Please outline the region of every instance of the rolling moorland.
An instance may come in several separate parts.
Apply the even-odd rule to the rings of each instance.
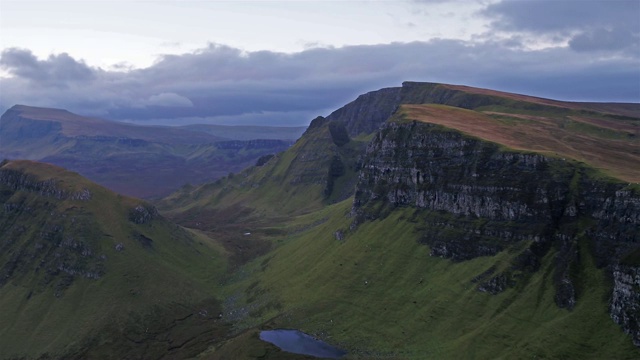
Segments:
[[[0,167],[0,189],[3,203],[0,301],[5,309],[0,345],[10,357],[99,358],[302,359],[307,357],[283,352],[258,338],[260,329],[297,328],[347,351],[346,359],[491,358],[601,358],[634,359],[640,355],[640,257],[640,104],[569,103],[452,85],[405,82],[402,87],[383,89],[365,94],[325,118],[316,117],[295,145],[261,163],[208,184],[187,186],[153,204],[119,195],[62,169],[34,162],[10,161]]]
[[[61,109],[38,108],[21,105],[16,105],[5,112],[0,120],[0,158],[37,160],[57,165],[78,172],[84,176],[119,193],[142,198],[165,196],[189,182],[195,185],[211,181],[254,164],[260,157],[286,150],[304,130],[304,128],[197,125],[178,127],[143,126],[80,116]]]

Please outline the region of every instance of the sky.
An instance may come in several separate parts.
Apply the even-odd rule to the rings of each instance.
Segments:
[[[438,82],[474,86],[569,101],[640,102],[640,0],[529,0],[296,1],[86,0],[82,1],[0,0],[0,113],[15,104],[62,108],[84,115],[143,124],[183,125],[193,123],[293,126],[306,125],[318,115],[326,115],[365,92],[401,85],[403,81]]]

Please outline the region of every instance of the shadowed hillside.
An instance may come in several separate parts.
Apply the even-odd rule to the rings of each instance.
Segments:
[[[68,358],[181,357],[191,356],[205,349],[211,341],[224,335],[227,328],[217,319],[222,307],[216,297],[217,278],[225,268],[224,251],[206,237],[172,224],[159,215],[153,206],[143,201],[118,195],[75,174],[51,165],[27,161],[11,161],[0,166],[0,201],[3,205],[0,215],[0,305],[3,310],[0,316],[0,347],[3,358],[47,355],[53,358]]]

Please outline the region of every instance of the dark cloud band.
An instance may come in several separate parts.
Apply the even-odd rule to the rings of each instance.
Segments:
[[[640,102],[640,34],[636,33],[638,20],[622,17],[615,25],[614,18],[631,3],[614,1],[617,10],[602,10],[598,1],[555,1],[544,12],[538,1],[508,1],[488,6],[483,15],[494,18],[494,30],[549,34],[567,32],[569,46],[530,50],[525,45],[526,35],[508,36],[497,40],[489,35],[475,41],[448,40],[438,39],[425,42],[401,43],[333,48],[314,48],[291,54],[268,51],[247,52],[228,46],[215,44],[191,53],[165,56],[148,68],[121,72],[94,68],[64,53],[39,59],[26,49],[5,49],[0,56],[0,66],[13,77],[1,79],[0,111],[18,103],[41,106],[66,108],[79,113],[122,120],[160,122],[164,124],[203,121],[232,123],[234,118],[243,124],[264,122],[306,124],[314,115],[327,115],[327,109],[334,109],[355,98],[358,94],[383,87],[397,86],[404,80],[455,83],[567,100]],[[566,12],[575,11],[577,3],[584,4],[584,20],[560,19]],[[547,19],[531,23],[526,16],[537,16]]]

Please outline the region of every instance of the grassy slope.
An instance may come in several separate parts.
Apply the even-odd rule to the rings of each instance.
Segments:
[[[278,154],[262,167],[251,167],[240,173],[221,179],[215,183],[207,184],[196,187],[186,187],[163,199],[159,204],[166,214],[180,223],[196,221],[205,224],[216,219],[205,218],[200,219],[208,210],[237,207],[249,207],[254,215],[264,218],[279,218],[284,215],[299,214],[318,210],[336,198],[348,186],[354,186],[348,182],[356,175],[353,168],[354,164],[346,163],[346,175],[337,179],[335,188],[328,200],[323,196],[329,164],[332,156],[337,155],[346,160],[356,159],[364,147],[365,141],[361,139],[355,139],[340,148],[333,143],[327,125],[311,130],[307,135],[302,137],[288,150]]]
[[[23,198],[35,212],[14,217],[3,216],[2,228],[14,229],[20,225],[28,229],[27,234],[16,239],[1,238],[4,244],[11,240],[26,243],[49,224],[56,224],[65,228],[65,234],[91,247],[94,253],[106,256],[104,276],[96,280],[76,276],[73,282],[60,297],[54,296],[56,281],[45,285],[43,271],[35,271],[28,264],[25,271],[14,275],[0,290],[0,306],[5,310],[0,313],[0,347],[5,356],[9,354],[36,355],[44,351],[60,354],[61,350],[86,351],[81,346],[91,338],[110,328],[114,339],[128,332],[114,324],[128,324],[132,316],[148,311],[156,305],[161,313],[158,318],[173,316],[166,306],[175,303],[187,308],[215,296],[220,273],[224,271],[226,262],[222,255],[223,250],[208,238],[176,226],[161,218],[139,225],[127,220],[130,209],[142,203],[138,200],[119,196],[82,178],[78,175],[53,166],[17,160],[6,165],[2,168],[18,170],[37,176],[38,180],[55,179],[60,187],[72,191],[89,188],[93,195],[90,201],[65,200],[61,201],[21,191],[14,192],[5,202],[13,202]],[[153,241],[151,248],[143,246],[136,239],[136,234],[142,234]],[[6,261],[6,256],[25,249],[13,246],[6,250],[0,258]],[[119,242],[125,246],[120,253],[114,249]],[[91,224],[84,229],[82,223]],[[217,307],[212,301],[210,309]],[[89,352],[90,357],[100,356]],[[112,349],[105,354],[113,353]]]
[[[288,150],[277,155],[263,166],[249,168],[242,172],[219,180],[214,183],[195,187],[187,186],[158,203],[159,208],[168,217],[179,224],[202,231],[222,243],[229,254],[232,268],[269,251],[273,241],[284,234],[290,218],[297,214],[314,212],[321,209],[327,204],[344,197],[345,192],[353,188],[356,174],[353,162],[346,159],[355,159],[365,143],[360,140],[353,140],[340,148],[333,143],[327,125],[312,130],[312,136],[303,136]],[[324,194],[331,160],[335,155],[345,159],[345,173],[336,179],[331,195]]]
[[[554,290],[552,282],[553,260],[551,256],[546,258],[541,269],[531,277],[526,285],[495,296],[477,291],[471,279],[495,264],[499,265],[518,254],[516,250],[461,263],[430,257],[428,247],[418,243],[419,234],[412,209],[399,209],[383,220],[363,224],[343,242],[336,240],[332,234],[338,229],[348,229],[350,204],[349,199],[318,212],[298,218],[292,224],[317,224],[320,219],[324,222],[303,233],[282,238],[279,248],[244,267],[238,279],[226,287],[227,295],[243,298],[231,310],[245,307],[253,310],[239,322],[240,327],[263,326],[301,329],[348,350],[351,358],[399,358],[403,359],[444,358],[606,358],[629,359],[638,357],[638,351],[607,315],[608,285],[602,271],[595,268],[588,252],[583,248],[582,255],[586,262],[579,272],[583,282],[594,285],[589,291],[579,295],[578,306],[571,312],[557,308],[553,300]],[[243,350],[259,348],[259,343],[244,338],[242,347],[230,343],[216,350],[223,354],[233,347],[236,358],[253,358]]]

